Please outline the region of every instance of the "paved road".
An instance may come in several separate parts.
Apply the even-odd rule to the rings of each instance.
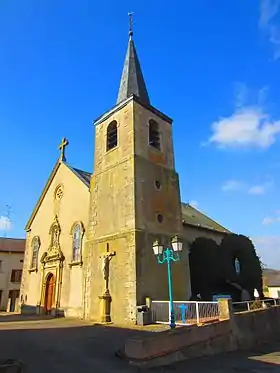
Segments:
[[[202,358],[190,361],[186,361],[162,371],[170,373],[175,372],[181,373],[185,372],[206,373],[269,373],[267,372],[276,373],[280,373],[280,342],[276,342],[269,345],[262,346],[254,351],[233,353],[212,357]]]
[[[80,373],[132,373],[138,370],[114,356],[114,351],[121,346],[124,340],[129,336],[147,332],[136,330],[128,330],[124,328],[96,326],[82,321],[62,319],[28,319],[20,320],[16,315],[9,317],[0,315],[0,359],[9,358],[22,359],[26,365],[25,373]],[[235,353],[222,356],[206,358],[183,362],[170,367],[157,369],[154,371],[170,373],[175,372],[181,373],[185,372],[206,373],[243,373],[280,372],[280,342],[264,346],[251,353]]]

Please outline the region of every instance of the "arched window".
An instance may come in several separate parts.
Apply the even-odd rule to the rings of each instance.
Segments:
[[[83,231],[83,227],[81,223],[75,223],[72,229],[72,261],[75,262],[80,262],[81,260],[82,254],[82,241]]]
[[[158,124],[155,120],[151,119],[149,122],[149,145],[158,150],[161,150],[161,145],[159,128]]]
[[[38,255],[40,244],[40,240],[38,236],[35,236],[32,241],[32,256],[30,265],[31,269],[37,269],[38,263]]]
[[[115,121],[113,121],[108,125],[107,130],[107,151],[108,151],[116,147],[118,142],[118,137],[117,122]]]

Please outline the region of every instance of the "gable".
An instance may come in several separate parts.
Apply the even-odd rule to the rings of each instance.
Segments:
[[[58,174],[60,169],[63,168],[66,170],[70,171],[71,175],[78,180],[79,180],[80,188],[84,189],[88,191],[89,190],[90,180],[91,174],[89,173],[72,167],[68,164],[60,160],[58,160],[54,167],[40,196],[30,217],[26,225],[25,230],[28,231],[31,227],[32,223],[42,204],[55,179]],[[62,180],[61,182],[62,184],[66,183],[67,184],[67,180]],[[69,179],[68,183],[71,182]],[[68,175],[67,179],[70,177]]]
[[[206,229],[219,232],[222,233],[230,233],[230,231],[209,217],[189,204],[187,203],[181,203],[182,215],[183,220],[183,224],[188,225],[190,225],[197,228]]]

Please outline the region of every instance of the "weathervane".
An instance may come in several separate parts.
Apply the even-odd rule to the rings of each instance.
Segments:
[[[134,12],[130,12],[128,13],[129,21],[129,36],[132,37],[133,33],[133,17],[132,19]]]

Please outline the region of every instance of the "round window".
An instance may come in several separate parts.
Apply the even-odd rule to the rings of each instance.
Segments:
[[[163,223],[164,218],[162,214],[157,214],[157,220],[159,223]]]
[[[63,195],[63,187],[64,186],[60,185],[56,188],[55,193],[55,200],[59,201],[59,199],[60,201]]]
[[[158,190],[162,189],[161,188],[161,182],[158,180],[156,180],[155,183],[155,188]]]

